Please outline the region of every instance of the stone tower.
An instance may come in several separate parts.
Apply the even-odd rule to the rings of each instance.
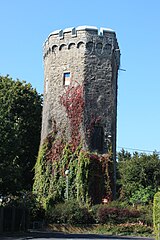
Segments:
[[[97,152],[101,154],[106,153],[110,146],[113,152],[114,160],[116,155],[116,130],[117,108],[117,79],[120,60],[120,52],[115,33],[113,30],[105,28],[99,30],[95,27],[87,26],[80,26],[75,28],[69,28],[52,32],[48,37],[44,44],[44,100],[42,125],[41,144],[52,131],[57,131],[59,136],[63,136],[68,141],[70,141],[77,145],[81,143],[84,149]]]

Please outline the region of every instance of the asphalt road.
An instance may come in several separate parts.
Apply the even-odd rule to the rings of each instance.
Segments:
[[[70,239],[68,240],[77,239],[90,239],[99,240],[103,239],[116,240],[154,240],[154,238],[149,238],[133,237],[129,237],[115,236],[107,235],[89,234],[72,234],[53,232],[28,232],[30,233],[18,234],[7,234],[9,235],[4,234],[0,235],[0,240],[47,240],[58,239],[56,240],[65,239]]]

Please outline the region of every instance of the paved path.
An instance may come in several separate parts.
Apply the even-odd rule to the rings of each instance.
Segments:
[[[58,239],[56,240],[65,239],[70,239],[68,240],[77,239],[90,239],[99,240],[103,239],[114,240],[154,240],[154,238],[136,237],[130,237],[114,236],[108,235],[90,234],[70,234],[54,232],[29,232],[31,233],[20,234],[0,235],[0,240],[39,240],[47,240]]]

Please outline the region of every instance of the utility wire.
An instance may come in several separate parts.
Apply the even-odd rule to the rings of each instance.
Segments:
[[[155,153],[160,154],[160,151],[153,150],[155,151],[151,150],[145,150],[133,148],[123,147],[118,146],[118,149],[130,150],[135,151],[142,152],[146,152],[150,153],[157,152]]]

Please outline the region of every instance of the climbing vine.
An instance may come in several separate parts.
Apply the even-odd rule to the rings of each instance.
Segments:
[[[62,202],[66,200],[66,181],[65,170],[69,169],[68,183],[69,185],[68,192],[69,190],[69,199],[76,199],[82,204],[94,204],[101,203],[103,198],[107,196],[108,199],[110,199],[112,194],[111,187],[111,180],[109,172],[109,165],[112,163],[110,154],[100,155],[95,153],[91,153],[84,151],[80,144],[73,152],[73,146],[65,142],[63,138],[57,140],[54,135],[48,137],[46,141],[40,148],[39,153],[35,167],[35,179],[33,189],[34,193],[37,195],[37,199],[42,203],[45,209],[51,205],[58,202]],[[51,139],[53,142],[51,143]]]
[[[61,96],[60,100],[61,104],[65,107],[67,114],[68,117],[70,121],[71,134],[72,142],[72,146],[74,147],[74,151],[76,148],[80,143],[81,138],[80,133],[80,126],[82,122],[83,114],[84,103],[83,94],[83,87],[82,85],[72,86],[72,85],[68,87],[65,93]]]
[[[91,153],[83,150],[81,144],[81,126],[83,118],[84,103],[83,94],[83,86],[79,85],[75,86],[69,86],[65,92],[60,98],[61,104],[65,107],[71,130],[71,141],[67,143],[62,134],[58,134],[56,127],[56,122],[54,125],[54,131],[48,135],[46,140],[40,148],[38,158],[35,167],[35,179],[33,189],[34,193],[37,195],[37,199],[42,203],[44,208],[46,209],[53,204],[58,202],[62,202],[66,200],[66,196],[69,196],[69,199],[75,199],[82,204],[94,204],[101,203],[104,197],[110,199],[112,198],[112,181],[111,174],[112,158],[111,154],[100,155],[96,153]],[[88,127],[88,136],[92,133],[94,124],[97,123],[102,119],[98,118],[93,118],[93,120]],[[69,169],[69,174],[66,182],[66,177],[65,173],[66,169]],[[66,193],[66,183],[68,185],[68,192]]]

